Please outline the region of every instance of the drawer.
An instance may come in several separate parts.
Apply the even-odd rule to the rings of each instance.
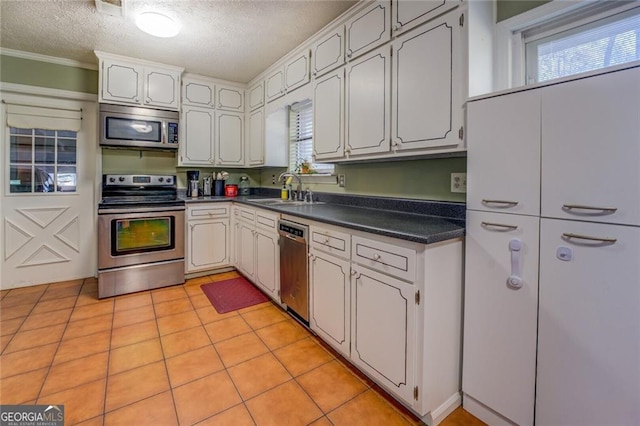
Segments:
[[[256,213],[255,209],[251,208],[241,207],[236,206],[234,209],[234,217],[236,220],[240,220],[244,222],[251,223],[251,224],[255,223],[255,217]]]
[[[351,238],[350,234],[322,227],[314,226],[310,226],[310,246],[317,249],[342,257],[349,258],[351,250]]]
[[[255,218],[256,228],[277,233],[277,227],[279,216],[279,214],[265,210],[259,209],[255,211]]]
[[[352,236],[352,260],[357,263],[370,268],[413,283],[416,279],[416,261],[417,255],[416,250],[402,246],[356,236]]]
[[[229,217],[230,205],[228,204],[221,204],[217,203],[215,204],[203,204],[195,206],[187,206],[187,220],[207,219],[212,218]]]

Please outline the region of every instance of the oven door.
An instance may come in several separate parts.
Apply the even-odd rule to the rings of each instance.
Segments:
[[[152,263],[170,260],[184,259],[184,207],[180,210],[147,211],[115,210],[99,212],[98,221],[98,227],[99,231],[98,268],[102,270],[119,267]]]

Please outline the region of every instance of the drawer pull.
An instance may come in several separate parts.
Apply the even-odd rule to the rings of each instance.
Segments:
[[[501,228],[505,230],[514,230],[518,229],[518,226],[514,225],[500,224],[501,223],[484,222],[484,221],[480,224],[484,227],[490,227]]]
[[[376,252],[373,256],[373,260],[376,261],[380,261],[380,255],[377,253]]]
[[[617,242],[617,238],[595,237],[578,234],[570,233],[562,233],[562,237],[566,239],[578,239],[582,240],[593,241],[608,244],[613,244]]]
[[[330,241],[328,237],[325,237],[323,241],[324,244],[329,244]]]
[[[565,210],[583,210],[596,211],[600,211],[604,214],[611,214],[616,212],[618,208],[608,207],[600,207],[580,205],[566,204],[564,204],[562,208]]]
[[[482,202],[484,204],[498,204],[505,205],[505,207],[511,207],[516,206],[520,203],[516,201],[500,200],[483,199]]]

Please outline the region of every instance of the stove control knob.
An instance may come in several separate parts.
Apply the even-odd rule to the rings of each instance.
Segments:
[[[167,178],[166,181],[167,184],[171,184],[172,183],[172,179],[171,178]]]
[[[117,179],[121,182],[124,182],[125,180],[126,179],[122,176],[121,176]]]
[[[113,183],[114,181],[115,183],[115,178],[114,177],[110,177],[109,180],[109,182]]]
[[[163,177],[159,177],[158,180],[159,182],[163,182],[164,180],[164,178]]]

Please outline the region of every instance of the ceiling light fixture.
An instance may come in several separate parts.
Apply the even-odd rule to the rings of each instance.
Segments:
[[[180,30],[180,25],[172,19],[167,16],[154,12],[144,12],[137,16],[136,20],[136,24],[138,28],[147,33],[157,37],[162,37],[164,38],[176,36]]]

